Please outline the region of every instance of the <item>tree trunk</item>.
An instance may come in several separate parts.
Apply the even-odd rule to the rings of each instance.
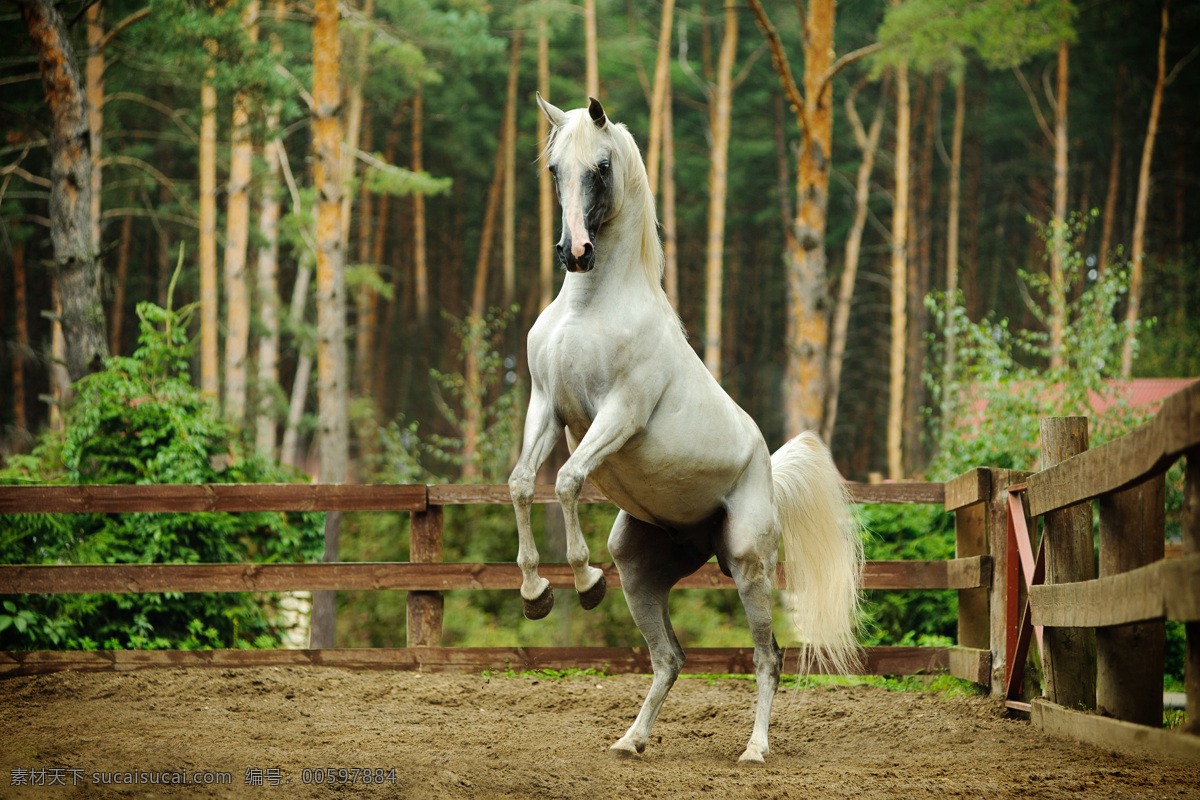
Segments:
[[[318,193],[316,215],[318,328],[317,332],[319,479],[321,483],[343,483],[347,477],[348,453],[346,309],[343,237],[341,212],[342,174],[342,129],[337,114],[341,101],[339,82],[340,43],[338,37],[339,10],[336,0],[315,0],[312,33],[313,92],[314,118],[312,125],[314,184]],[[314,592],[311,647],[334,647],[336,623],[335,592]],[[327,511],[325,562],[337,561],[340,513]]]
[[[516,288],[515,230],[516,210],[516,163],[517,113],[519,68],[519,56],[523,41],[523,30],[518,29],[513,32],[513,58],[507,81],[504,121],[505,126],[503,151],[504,171],[503,206],[502,255],[503,299],[506,309],[514,300]]]
[[[537,118],[537,134],[539,153],[539,310],[544,310],[553,301],[554,279],[554,244],[555,240],[554,189],[542,151],[549,134],[549,123],[544,114],[538,113]],[[543,10],[538,17],[538,91],[544,99],[550,100],[549,43],[548,24]]]
[[[662,179],[662,215],[664,258],[664,288],[672,307],[678,311],[679,307],[678,274],[678,250],[675,181],[675,157],[673,127],[673,94],[669,82],[664,100]]]
[[[797,200],[791,263],[788,270],[789,302],[789,359],[784,388],[794,399],[787,404],[785,435],[790,437],[804,430],[820,430],[827,384],[826,366],[828,333],[827,312],[828,308],[827,265],[824,241],[827,223],[828,195],[832,153],[832,84],[822,79],[833,63],[834,0],[811,0],[806,27],[804,92],[807,131],[798,160]]]
[[[201,391],[208,397],[218,399],[220,394],[218,343],[219,305],[216,254],[216,128],[217,95],[213,84],[216,67],[208,67],[201,85],[201,127],[199,151],[199,236],[198,252],[200,293],[200,343]],[[204,44],[211,60],[216,58],[216,42],[208,39]]]
[[[418,324],[423,328],[427,325],[429,314],[429,285],[426,246],[426,212],[424,195],[418,191],[413,198],[413,265],[417,316]],[[411,136],[412,169],[416,172],[423,172],[423,87],[419,82],[413,100],[413,112]]]
[[[360,146],[364,107],[363,86],[368,70],[367,48],[369,43],[369,24],[364,24],[360,31],[353,53],[353,60],[349,74],[343,74],[342,78],[346,84],[346,93],[344,111],[344,133],[346,146],[341,149],[341,171],[345,184],[350,184],[357,171],[358,160],[357,153]],[[343,187],[340,202],[340,219],[343,253],[348,252],[348,245],[354,194]],[[362,17],[369,22],[374,10],[375,0],[362,0]]]
[[[910,122],[910,103],[907,64],[901,63],[897,69],[897,112],[895,158],[895,178],[892,226],[891,259],[891,328],[889,408],[887,434],[888,478],[896,480],[903,478],[902,439],[905,374],[905,348],[907,336],[907,240],[908,214]]]
[[[158,305],[163,308],[167,308],[168,302],[167,298],[172,268],[170,249],[170,236],[165,226],[158,225],[156,229],[157,238],[156,259],[156,297]],[[165,207],[171,200],[170,191],[166,185],[160,185],[159,190],[159,202]]]
[[[275,396],[275,388],[280,382],[280,285],[278,281],[278,259],[280,255],[280,198],[277,193],[280,182],[280,162],[276,151],[284,145],[275,135],[263,148],[266,168],[263,178],[263,194],[258,215],[258,268],[256,274],[256,286],[258,298],[258,320],[263,330],[258,339],[258,412],[254,423],[256,447],[261,456],[275,457],[275,416],[271,411]],[[266,115],[266,130],[273,132],[277,131],[280,112],[277,106]]]
[[[12,352],[12,386],[13,424],[18,434],[24,436],[28,429],[26,410],[25,374],[24,365],[26,354],[30,352],[27,307],[25,252],[23,241],[13,238],[12,243],[13,297],[15,316],[16,348]]]
[[[1164,2],[1161,14],[1161,27],[1157,60],[1157,75],[1139,171],[1130,257],[1130,281],[1125,320],[1127,329],[1125,342],[1122,349],[1121,376],[1126,379],[1131,376],[1133,359],[1134,340],[1140,312],[1140,298],[1143,279],[1143,266],[1145,229],[1150,186],[1150,171],[1162,102],[1166,72],[1166,52],[1169,23],[1168,3]]]
[[[1099,278],[1103,278],[1106,273],[1114,226],[1116,204],[1120,186],[1120,165],[1122,150],[1121,124],[1123,119],[1123,87],[1126,66],[1123,61],[1118,67],[1113,104],[1112,149],[1109,168],[1108,183],[1102,220],[1101,240],[1099,250],[1097,271]]]
[[[260,324],[263,329],[258,341],[257,375],[258,405],[256,416],[256,449],[260,455],[274,458],[277,428],[273,411],[275,391],[279,383],[279,356],[280,340],[278,276],[279,224],[281,208],[279,196],[281,164],[280,153],[283,145],[278,133],[281,104],[275,101],[266,113],[265,128],[270,138],[264,143],[263,154],[266,167],[262,177],[259,224],[260,245],[257,253],[256,288]],[[271,35],[271,51],[275,56],[282,52],[282,43],[277,36]],[[282,8],[282,2],[276,2],[277,19]]]
[[[749,0],[757,22],[771,49],[772,61],[797,120],[801,136],[796,185],[796,216],[789,230],[785,230],[785,264],[787,288],[786,341],[787,362],[783,384],[784,435],[789,438],[805,430],[821,430],[827,386],[828,308],[827,269],[824,241],[827,218],[833,116],[832,109],[833,40],[835,13],[835,0],[811,0],[802,15],[804,30],[804,93],[796,86],[780,39],[758,0]]]
[[[281,460],[296,468],[302,467],[299,445],[299,428],[307,401],[313,357],[312,347],[305,338],[297,337],[299,354],[291,391],[289,405],[281,447]],[[298,264],[289,307],[289,330],[298,333],[304,321],[311,270],[305,258]],[[286,157],[280,149],[281,160]]]
[[[658,187],[665,111],[664,107],[670,84],[670,47],[673,31],[673,15],[675,0],[663,0],[655,69],[649,118],[649,128],[646,161],[651,193],[657,195]]]
[[[939,130],[940,100],[945,81],[944,71],[935,71],[925,86],[924,117],[917,184],[913,190],[916,208],[909,218],[910,250],[915,238],[915,258],[909,261],[907,344],[904,419],[904,474],[910,474],[916,464],[922,463],[924,457],[921,436],[923,418],[921,409],[926,405],[923,376],[926,360],[926,338],[929,322],[924,301],[931,287],[933,252],[933,192],[934,134]]]
[[[482,380],[479,358],[481,350],[487,344],[479,338],[487,308],[486,298],[496,215],[501,202],[505,171],[506,138],[510,127],[509,116],[516,111],[514,107],[506,107],[501,126],[498,149],[481,232],[474,279],[471,308],[466,321],[467,334],[464,338],[464,392],[462,400],[462,481],[469,483],[479,480],[481,472],[477,454],[482,425]],[[510,53],[509,80],[518,72],[521,39],[518,35],[513,40]]]
[[[97,1],[86,9],[87,33],[86,93],[92,163],[91,176],[91,195],[89,228],[93,251],[99,254],[101,243],[101,210],[102,176],[101,162],[103,130],[103,110],[105,95],[104,76],[105,62],[102,42],[104,38],[102,2]]]
[[[784,100],[781,94],[774,92],[773,99],[774,109],[773,128],[776,162],[776,184],[781,226],[781,231],[790,229],[794,215],[789,189],[791,184],[790,161],[785,131],[784,108]]]
[[[1049,306],[1050,320],[1050,332],[1049,345],[1051,370],[1061,368],[1064,363],[1063,343],[1066,323],[1066,310],[1064,260],[1065,256],[1068,195],[1068,132],[1069,44],[1064,39],[1059,46],[1057,68],[1057,89],[1054,105],[1055,117],[1054,140],[1055,149],[1054,168],[1054,205],[1051,226],[1052,235],[1050,258],[1051,269]]]
[[[960,186],[965,115],[965,76],[960,76],[955,85],[955,111],[951,147],[949,186],[946,255],[946,279],[945,284],[946,300],[944,374],[943,387],[948,386],[953,377],[956,354],[956,334],[954,310],[958,304],[959,266],[959,242]]]
[[[983,135],[979,121],[983,118],[987,100],[985,78],[986,72],[978,70],[973,77],[970,107],[973,121],[971,133],[964,143],[964,153],[965,225],[967,232],[965,251],[959,283],[963,290],[964,301],[968,317],[973,320],[979,319],[982,314],[982,292],[979,276],[979,248],[981,229],[981,213],[983,202],[982,180],[983,164]]]
[[[234,95],[231,132],[230,167],[226,212],[226,235],[224,269],[224,281],[226,301],[225,374],[224,414],[226,418],[240,428],[245,422],[248,387],[248,361],[250,326],[250,285],[247,267],[250,221],[250,183],[252,175],[253,149],[250,127],[250,97],[243,91]],[[258,36],[258,1],[254,0],[245,7],[242,21],[249,40],[256,43]]]
[[[61,434],[64,429],[64,420],[63,411],[70,399],[71,387],[71,379],[67,367],[67,347],[62,322],[63,308],[58,281],[51,281],[51,295],[52,309],[55,316],[51,325],[51,361],[49,369],[53,403],[50,408],[49,421],[51,430]]]
[[[586,91],[589,96],[600,99],[600,87],[598,63],[598,43],[596,9],[595,0],[584,0],[585,42],[585,57]]]
[[[370,321],[372,306],[377,294],[373,286],[364,281],[355,289],[355,323],[354,327],[355,351],[353,362],[355,370],[355,390],[358,397],[366,398],[370,396],[375,366],[372,362],[375,350],[374,343],[375,328]],[[373,205],[374,197],[363,180],[359,186],[359,207],[356,246],[356,261],[360,269],[369,269],[375,273],[380,269],[378,263],[372,260],[374,210]],[[362,151],[372,152],[371,112],[369,107],[363,111],[364,123],[360,138]],[[361,442],[360,446],[369,448],[369,442]]]
[[[132,216],[125,216],[122,223],[121,240],[118,249],[117,267],[113,282],[113,297],[109,335],[109,346],[111,354],[118,355],[122,353],[122,330],[124,323],[124,312],[132,234]]]
[[[836,424],[841,376],[846,345],[849,319],[861,250],[862,239],[869,212],[870,183],[882,127],[887,91],[887,78],[880,88],[880,96],[869,130],[864,129],[855,105],[857,95],[864,83],[857,84],[844,102],[862,157],[857,173],[855,195],[855,213],[845,246],[845,263],[839,283],[839,289],[830,340],[829,381],[822,435],[827,446],[831,444]]]
[[[30,0],[19,5],[35,47],[51,119],[50,146],[51,155],[50,234],[61,306],[61,319],[67,371],[72,382],[102,368],[107,354],[104,318],[100,295],[98,258],[92,243],[91,215],[92,161],[84,86],[65,24],[57,8],[48,0]]]
[[[706,300],[704,362],[711,374],[719,380],[721,376],[723,263],[724,255],[724,240],[728,176],[728,150],[731,126],[732,86],[732,73],[738,40],[737,7],[728,4],[725,8],[723,37],[718,60],[717,83],[710,95],[711,158],[708,180],[709,194],[706,247]]]
[[[400,293],[402,270],[401,264],[393,263],[391,278],[393,290],[385,315],[385,324],[380,327],[380,295],[376,292],[371,293],[365,324],[371,328],[372,357],[371,380],[369,388],[377,412],[383,414],[388,366],[388,353],[389,335]],[[371,262],[382,269],[391,210],[391,194],[381,193],[376,203]],[[390,164],[395,164],[403,117],[406,112],[406,104],[399,104],[389,126],[384,153],[384,160]]]

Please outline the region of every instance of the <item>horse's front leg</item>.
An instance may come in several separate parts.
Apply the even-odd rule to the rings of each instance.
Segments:
[[[547,580],[537,575],[539,557],[531,524],[531,510],[534,494],[536,473],[553,448],[561,429],[561,424],[540,392],[535,388],[531,395],[526,421],[522,451],[509,481],[510,492],[515,510],[519,538],[518,565],[522,572],[521,593],[525,616],[533,621],[549,615],[554,603],[553,593]]]
[[[556,494],[564,512],[568,562],[572,568],[575,585],[584,609],[589,610],[597,606],[605,596],[606,586],[603,571],[589,565],[589,551],[581,529],[578,514],[578,498],[585,480],[606,458],[620,450],[632,435],[643,427],[638,421],[630,416],[631,409],[624,403],[610,402],[597,415],[588,431],[558,474],[556,482]]]

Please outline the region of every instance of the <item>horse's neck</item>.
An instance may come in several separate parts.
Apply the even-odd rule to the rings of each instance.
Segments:
[[[629,308],[631,304],[641,301],[652,303],[661,289],[647,281],[642,259],[642,231],[639,224],[624,224],[614,221],[599,236],[596,243],[596,263],[594,269],[586,273],[568,273],[564,281],[563,290],[573,309],[580,311],[593,310],[610,312],[614,309]]]

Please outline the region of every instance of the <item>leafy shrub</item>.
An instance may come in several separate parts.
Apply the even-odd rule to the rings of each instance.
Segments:
[[[868,645],[947,645],[955,642],[957,631],[957,593],[953,591],[873,590],[865,593],[862,643]],[[868,505],[861,508],[860,517],[868,534],[865,543],[865,554],[868,560],[896,560],[917,561],[950,559],[954,557],[954,518],[939,506],[921,505]]]
[[[75,399],[65,414],[65,435],[45,432],[30,455],[13,457],[0,475],[2,483],[125,484],[290,483],[299,476],[253,453],[235,430],[221,420],[216,405],[189,383],[186,314],[141,302],[139,347],[132,356],[108,358],[106,369],[77,383]],[[221,563],[295,561],[317,558],[324,548],[319,514],[259,513],[181,513],[15,515],[7,518],[0,536],[0,559],[5,563],[34,564],[77,563]],[[281,632],[268,596],[250,594],[84,594],[5,596],[0,621],[0,649],[59,649],[275,646]]]

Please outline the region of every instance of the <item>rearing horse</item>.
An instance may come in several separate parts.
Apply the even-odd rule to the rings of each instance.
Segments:
[[[772,456],[757,425],[723,390],[692,349],[661,285],[663,262],[653,198],[638,148],[625,126],[609,121],[600,103],[591,97],[587,108],[564,112],[538,96],[538,103],[552,125],[545,151],[562,210],[562,234],[556,249],[567,272],[560,293],[538,318],[527,338],[532,387],[521,454],[509,483],[517,518],[524,610],[531,620],[546,616],[554,603],[548,581],[537,574],[538,556],[530,521],[535,475],[564,429],[572,454],[557,474],[556,493],[565,515],[568,558],[583,608],[595,608],[606,592],[602,570],[592,567],[576,510],[581,487],[588,477],[620,510],[608,541],[632,617],[648,643],[655,677],[637,719],[611,749],[639,753],[645,750],[652,725],[686,658],[668,618],[668,593],[672,587],[715,555],[723,572],[734,579],[751,627],[758,695],[753,731],[741,760],[762,761],[767,752],[771,703],[778,687],[783,655],[773,635],[771,592],[781,536],[789,556],[785,566],[793,618],[809,659],[834,672],[847,672],[858,655],[853,631],[860,586],[862,547],[847,495],[825,446],[813,434],[800,434]]]

